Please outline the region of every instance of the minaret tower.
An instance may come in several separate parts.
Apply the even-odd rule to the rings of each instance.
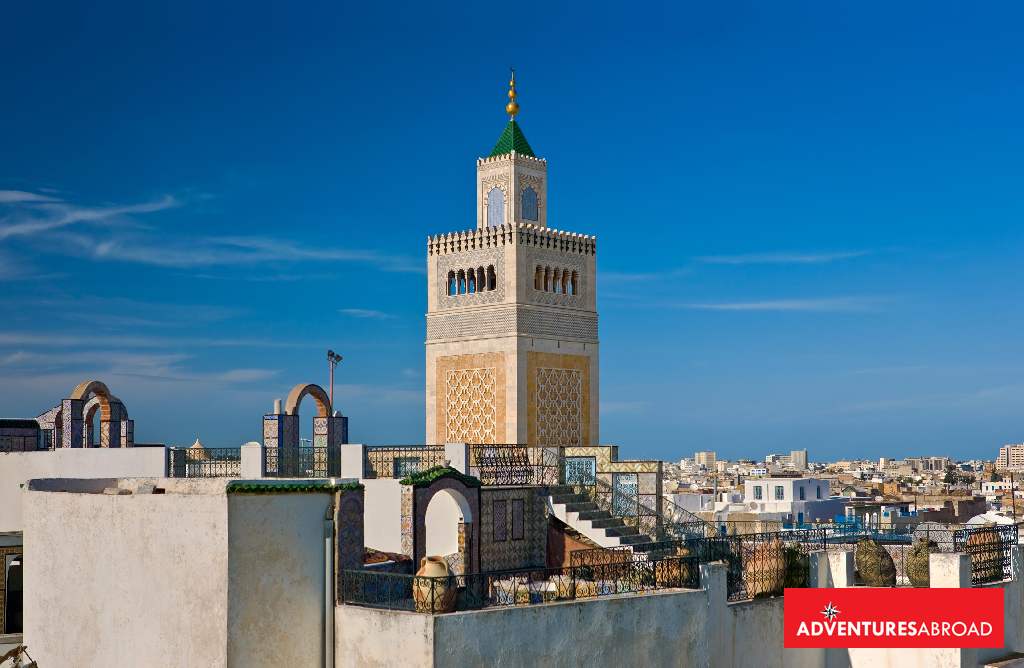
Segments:
[[[596,296],[596,237],[550,229],[547,220],[547,161],[536,156],[515,119],[520,110],[514,72],[508,90],[508,122],[489,156],[477,159],[477,217],[475,229],[428,237],[428,300],[426,354],[426,442],[511,443],[570,446],[598,444],[598,350]]]

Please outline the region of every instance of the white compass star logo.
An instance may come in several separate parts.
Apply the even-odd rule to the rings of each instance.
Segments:
[[[822,615],[825,616],[828,621],[832,621],[841,611],[832,604],[831,600],[827,605],[821,612]]]

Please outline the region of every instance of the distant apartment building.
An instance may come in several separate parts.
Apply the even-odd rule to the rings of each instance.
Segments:
[[[813,478],[764,478],[757,480],[745,480],[743,502],[748,512],[763,513],[776,513],[798,524],[817,521],[828,521],[839,515],[844,515],[846,499],[830,497],[830,485],[828,480]]]
[[[904,462],[917,472],[941,472],[948,468],[951,464],[950,458],[946,457],[916,457],[912,458],[907,458]]]
[[[798,470],[806,470],[808,467],[808,452],[806,448],[801,450],[795,450],[791,451],[789,458],[791,465]]]
[[[1001,447],[996,462],[996,469],[1019,471],[1024,469],[1024,443],[1008,444]]]
[[[697,451],[694,456],[694,462],[698,467],[702,466],[709,470],[714,470],[716,462],[716,453],[713,451]]]

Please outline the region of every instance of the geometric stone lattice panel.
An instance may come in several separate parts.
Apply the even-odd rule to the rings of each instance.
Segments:
[[[446,384],[447,442],[480,443],[495,443],[496,431],[496,368],[478,368],[472,369],[448,370]]]
[[[582,446],[583,374],[577,369],[537,368],[536,398],[537,406],[537,436],[539,445],[564,446]]]

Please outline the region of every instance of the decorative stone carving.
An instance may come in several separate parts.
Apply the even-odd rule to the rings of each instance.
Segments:
[[[438,308],[444,310],[500,303],[505,300],[504,271],[504,249],[500,247],[486,249],[474,250],[451,255],[437,261]],[[485,269],[489,266],[493,266],[496,274],[495,290],[484,290],[469,294],[448,295],[448,271],[466,270],[481,267]]]
[[[488,443],[495,443],[496,429],[496,381],[494,368],[477,368],[449,370],[446,378],[447,442]]]
[[[538,444],[543,445],[554,445],[577,446],[582,445],[583,376],[580,371],[572,369],[538,368],[536,400],[537,404],[537,426]]]

